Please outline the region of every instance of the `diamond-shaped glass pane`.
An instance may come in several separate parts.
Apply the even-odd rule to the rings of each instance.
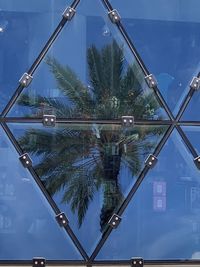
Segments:
[[[18,82],[23,73],[28,71],[28,70],[39,53],[54,30],[59,21],[62,17],[62,12],[70,1],[68,0],[36,0],[32,1],[22,0],[0,0],[0,63],[1,61],[0,70],[0,114],[5,107],[8,101],[14,93],[17,86],[18,86]]]
[[[148,155],[153,152],[166,130],[167,126],[141,126],[130,129],[124,128],[118,125],[93,124],[89,125],[85,124],[60,124],[53,128],[49,128],[45,127],[40,124],[20,124],[8,124],[15,137],[25,152],[29,153],[33,161],[34,168],[40,177],[48,191],[61,210],[65,212],[69,219],[70,225],[88,253],[91,253],[104,232],[107,228],[107,223],[114,212],[116,212],[134,184],[139,174],[144,166],[144,162]]]
[[[97,257],[98,260],[107,259],[112,259],[117,260],[124,259],[129,259],[140,256],[146,260],[174,260],[199,258],[199,250],[200,242],[199,238],[200,210],[200,175],[199,171],[194,164],[192,155],[187,150],[181,138],[178,133],[174,131],[158,157],[158,161],[154,168],[150,170],[122,216],[122,220],[118,228],[112,232]]]
[[[141,69],[117,28],[108,17],[107,10],[102,6],[100,1],[86,0],[81,2],[74,17],[61,33],[46,56],[36,72],[32,84],[24,90],[11,110],[8,116],[21,117],[40,117],[45,113],[55,114],[57,117],[64,118],[103,119],[117,119],[125,115],[129,115],[133,116],[137,119],[157,120],[158,119],[167,119],[166,114],[155,97],[152,89],[147,86]]]
[[[199,71],[200,36],[199,31],[200,22],[198,9],[200,6],[200,2],[183,0],[182,1],[166,0],[161,1],[153,0],[137,0],[133,1],[125,0],[111,0],[112,8],[117,8],[122,18],[122,22],[124,26],[145,63],[148,69],[156,76],[159,87],[168,104],[176,115],[183,99],[189,89],[189,85],[192,77],[197,75]]]
[[[81,260],[82,258],[65,231],[61,229],[55,219],[55,215],[30,173],[25,169],[19,160],[19,156],[4,132],[0,127],[0,213],[0,260],[31,260],[33,257],[42,256],[50,260],[73,260],[71,259]]]

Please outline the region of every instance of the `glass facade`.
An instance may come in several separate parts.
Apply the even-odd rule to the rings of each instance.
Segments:
[[[50,262],[58,262],[87,264],[111,262],[115,264],[131,262],[132,258],[142,257],[146,262],[157,261],[162,262],[175,261],[188,262],[200,259],[200,146],[199,138],[200,120],[198,113],[200,82],[199,65],[200,41],[198,7],[198,1],[158,0],[74,0],[46,0],[42,1],[8,0],[0,0],[0,187],[0,263],[5,262],[30,261],[36,257],[42,257]]]

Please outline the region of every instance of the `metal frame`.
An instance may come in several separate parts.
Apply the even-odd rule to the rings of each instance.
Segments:
[[[158,101],[168,115],[169,120],[135,120],[133,125],[164,125],[169,127],[160,142],[155,149],[153,154],[157,157],[174,129],[176,128],[182,139],[194,158],[198,156],[194,148],[181,128],[181,126],[200,126],[200,122],[191,121],[187,122],[179,120],[181,117],[189,103],[195,91],[195,89],[190,86],[188,93],[183,101],[179,111],[176,117],[172,113],[161,93],[157,85],[151,87]],[[96,257],[112,231],[113,227],[109,225],[103,236],[99,241],[91,256],[89,257],[70,227],[70,222],[63,227],[84,259],[83,261],[47,261],[47,265],[82,265],[86,266],[97,265],[131,265],[131,260],[101,261],[95,261]],[[22,155],[24,152],[11,132],[6,123],[42,123],[43,118],[12,118],[6,117],[8,113],[16,101],[18,97],[24,89],[24,87],[21,83],[16,90],[0,116],[0,124],[4,130],[19,155]],[[61,15],[61,20],[44,47],[27,72],[27,75],[33,76],[36,70],[66,24],[70,24],[71,21]],[[133,43],[122,24],[121,20],[118,20],[115,24],[136,60],[144,74],[144,77],[151,75],[136,49]],[[139,188],[150,168],[149,166],[145,166],[126,198],[117,211],[117,215],[121,216]],[[53,210],[56,216],[60,214],[61,212],[56,204],[45,188],[32,166],[29,166],[28,169],[33,178]],[[56,118],[56,123],[61,124],[93,124],[94,122],[98,124],[112,124],[121,125],[121,120],[96,120],[90,119],[86,120],[63,118],[62,119]],[[200,260],[196,260],[158,261],[144,261],[144,265],[173,265],[200,264]],[[31,264],[32,260],[28,261],[14,261],[12,260],[0,261],[0,265],[18,265],[22,266]],[[108,0],[98,0],[103,3],[108,14],[114,9]],[[81,0],[74,0],[70,7],[75,11],[78,5]],[[200,74],[196,77],[199,78]]]

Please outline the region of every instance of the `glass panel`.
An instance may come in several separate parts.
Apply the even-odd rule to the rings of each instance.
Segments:
[[[109,259],[120,260],[140,256],[146,260],[181,260],[199,258],[200,237],[200,179],[199,172],[193,162],[193,157],[187,150],[182,140],[177,131],[174,131],[158,157],[158,161],[154,168],[149,172],[122,216],[122,221],[118,228],[112,232],[102,249],[97,257],[98,260]]]
[[[39,53],[52,32],[53,32],[61,17],[62,12],[70,1],[68,0],[36,0],[32,1],[22,0],[0,0],[0,78],[0,112],[1,112],[15,91],[18,85],[18,82],[23,73],[27,71]]]
[[[65,231],[59,226],[55,219],[55,215],[46,200],[28,171],[22,165],[18,158],[19,156],[8,139],[1,127],[0,129],[0,205],[0,260],[31,260],[33,257],[40,256],[50,260],[69,260],[74,259],[81,260],[82,258]]]
[[[143,74],[135,59],[119,33],[116,26],[109,19],[106,12],[100,1],[86,0],[80,3],[77,10],[76,15],[67,27],[65,27],[35,74],[34,79],[30,87],[24,90],[17,102],[9,114],[9,116],[20,117],[40,117],[45,113],[52,113],[61,118],[108,119],[117,119],[124,115],[132,115],[137,119],[145,119],[154,120],[167,118],[166,114],[160,106],[155,97],[152,90],[147,87]]]
[[[196,91],[193,95],[186,109],[181,118],[182,121],[200,121],[199,107],[200,103],[200,92],[198,91]]]
[[[144,166],[144,162],[148,154],[154,151],[155,148],[166,130],[167,126],[146,126],[130,128],[125,129],[118,125],[94,124],[89,125],[85,124],[80,125],[74,124],[59,124],[54,128],[47,128],[40,124],[10,124],[8,125],[24,151],[30,153],[36,171],[40,177],[48,191],[61,210],[66,212],[70,222],[70,225],[88,253],[91,253],[107,227],[107,223],[112,215],[120,206],[135,182],[138,175]],[[87,237],[90,232],[90,238]]]
[[[200,144],[199,140],[200,134],[200,127],[196,126],[186,126],[182,127],[183,130],[186,135],[196,151],[199,156],[200,154]]]
[[[126,0],[110,0],[113,7],[118,9],[122,18],[122,22],[133,42],[149,70],[156,76],[160,89],[168,104],[176,115],[183,98],[189,90],[189,84],[193,76],[197,75],[199,71],[200,63],[199,55],[200,51],[200,37],[199,30],[200,22],[198,9],[200,6],[200,1],[190,1],[184,0],[180,1],[174,0],[164,0],[160,1],[156,0],[136,0],[132,1]]]

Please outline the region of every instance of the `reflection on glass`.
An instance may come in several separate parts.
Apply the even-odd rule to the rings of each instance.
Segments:
[[[192,77],[197,75],[200,70],[200,62],[199,58],[200,48],[199,24],[200,25],[199,15],[197,11],[200,6],[200,2],[196,1],[189,1],[185,0],[179,1],[168,0],[158,1],[154,0],[150,1],[146,0],[137,0],[133,1],[125,0],[110,0],[113,7],[117,9],[122,17],[122,22],[144,62],[149,69],[151,73],[154,73],[159,84],[159,87],[168,104],[176,115],[184,97],[187,93],[189,89],[189,85]]]
[[[19,156],[1,128],[0,129],[0,205],[0,260],[32,260],[33,257],[40,256],[53,260],[64,260],[71,259],[82,260],[81,256],[74,246],[72,242],[66,234],[64,230],[60,228],[55,219],[55,215],[41,192],[28,171],[24,168],[18,158]]]
[[[200,132],[200,127],[198,126],[185,126],[183,127],[182,125],[182,128],[187,137],[192,145],[196,151],[199,156],[200,154],[200,144],[199,140]]]
[[[174,131],[165,145],[159,156],[156,166],[148,173],[122,217],[122,221],[119,227],[114,231],[106,242],[96,259],[129,259],[135,256],[140,256],[147,260],[163,260],[192,259],[200,256],[200,217],[199,213],[200,209],[200,180],[199,171],[194,164],[192,155],[187,150],[178,133]]]
[[[63,30],[39,68],[30,87],[22,93],[13,109],[8,116],[25,116],[40,117],[45,113],[53,113],[58,117],[73,118],[96,119],[117,119],[124,115],[132,115],[137,119],[147,119],[149,120],[166,119],[166,115],[155,98],[153,91],[147,87],[142,71],[122,38],[114,25],[108,20],[106,11],[97,1],[95,4],[96,15],[92,16],[89,14],[83,15],[88,2],[89,7],[92,1],[86,1],[78,9],[76,15],[67,27]]]
[[[44,1],[36,0],[32,1],[20,0],[0,0],[0,63],[1,61],[0,70],[0,114],[14,93],[18,85],[18,82],[23,73],[28,71],[28,70],[50,36],[53,32],[61,17],[62,12],[70,1],[71,0],[42,0]]]
[[[87,251],[91,252],[97,242],[107,227],[107,223],[113,213],[117,211],[133,185],[138,175],[143,168],[145,159],[149,153],[153,151],[163,135],[167,127],[147,126],[128,128],[123,128],[117,125],[100,125],[95,123],[91,125],[62,124],[53,129],[49,129],[38,124],[30,125],[10,124],[9,126],[17,139],[23,150],[31,154],[34,163],[34,167],[47,189],[54,199],[61,210],[65,210],[69,218],[70,224]],[[90,231],[90,239],[86,238]]]
[[[200,103],[200,95],[199,91],[195,91],[190,101],[183,114],[181,118],[181,121],[200,121],[199,107]]]

